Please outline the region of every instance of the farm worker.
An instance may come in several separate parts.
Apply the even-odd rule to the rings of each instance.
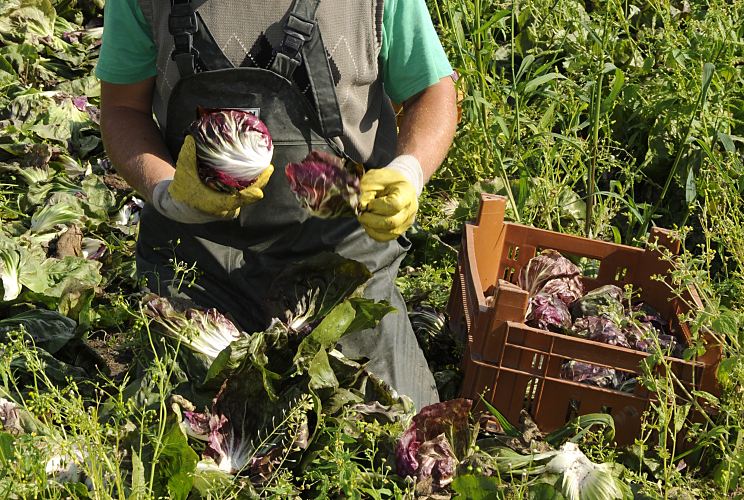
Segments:
[[[403,235],[414,220],[422,187],[446,155],[456,126],[456,99],[451,68],[444,53],[423,0],[258,0],[107,0],[105,26],[97,75],[102,81],[102,133],[106,149],[117,170],[148,202],[142,213],[136,254],[139,273],[147,277],[149,288],[161,294],[184,294],[198,303],[230,314],[245,331],[260,331],[269,324],[262,306],[273,277],[289,264],[328,250],[364,263],[373,274],[364,294],[370,298],[389,301],[398,311],[387,315],[376,330],[344,337],[339,347],[348,356],[369,358],[368,368],[420,407],[438,401],[435,383],[408,321],[405,304],[393,281],[409,244]],[[194,119],[198,107],[252,109],[267,126],[274,142],[274,173],[257,180],[248,196],[226,198],[197,181],[193,156],[187,150],[178,161],[187,128]],[[302,160],[311,149],[343,153],[366,168],[360,187],[368,209],[361,217],[326,220],[308,217],[289,190],[283,167]],[[195,281],[186,288],[173,268],[175,262],[198,269]],[[391,100],[403,104],[404,113],[398,134]]]

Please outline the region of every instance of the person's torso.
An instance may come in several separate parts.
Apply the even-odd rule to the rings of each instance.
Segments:
[[[393,157],[396,144],[395,116],[390,101],[384,92],[381,74],[378,69],[378,60],[382,39],[383,0],[333,0],[320,3],[316,15],[328,56],[344,126],[344,135],[340,138],[345,152],[353,159],[370,167],[385,166]],[[263,0],[247,2],[231,0],[208,0],[196,9],[219,47],[235,68],[242,66],[268,68],[284,36],[283,22],[292,2],[288,0]],[[139,0],[143,13],[153,29],[153,37],[158,50],[157,64],[158,72],[154,100],[154,111],[162,130],[166,127],[167,106],[171,93],[180,79],[178,68],[171,58],[174,42],[168,28],[169,0]],[[302,66],[293,74],[293,82],[312,99],[306,72]]]

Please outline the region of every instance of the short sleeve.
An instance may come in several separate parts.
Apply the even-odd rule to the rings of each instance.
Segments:
[[[383,21],[383,36],[380,57],[380,62],[386,94],[395,102],[402,103],[453,72],[432,22],[425,0],[388,0],[384,2]]]
[[[104,24],[103,37],[99,60],[96,67],[96,76],[103,81],[118,84],[128,84],[137,82],[156,75],[157,69],[156,63],[157,49],[153,41],[150,28],[136,0],[106,0],[104,12]]]

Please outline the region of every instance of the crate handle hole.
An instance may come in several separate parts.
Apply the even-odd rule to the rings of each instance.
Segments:
[[[513,260],[515,261],[518,259],[520,250],[519,246],[509,246],[507,254],[509,260]]]
[[[545,362],[545,357],[544,355],[534,354],[532,359],[531,368],[539,370],[543,368],[544,360]]]
[[[515,274],[515,268],[513,267],[506,267],[504,271],[503,278],[506,281],[513,282],[513,278]]]
[[[527,383],[525,390],[523,404],[523,409],[532,414],[533,407],[536,395],[537,396],[539,379],[535,377],[530,379]]]
[[[624,267],[620,268],[618,268],[615,275],[615,281],[624,281],[627,276],[628,269]]]

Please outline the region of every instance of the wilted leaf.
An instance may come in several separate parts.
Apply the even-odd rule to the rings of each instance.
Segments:
[[[51,354],[55,354],[71,340],[75,337],[76,322],[56,312],[42,309],[36,309],[7,318],[0,321],[0,341],[7,342],[7,332],[14,331],[22,327],[26,333],[33,341],[35,346],[45,350]]]
[[[315,322],[325,317],[335,306],[351,296],[360,287],[370,279],[371,273],[362,263],[331,253],[323,253],[288,266],[279,274],[271,284],[267,298],[267,304],[269,316],[283,319],[294,331],[301,331],[308,328]]]

